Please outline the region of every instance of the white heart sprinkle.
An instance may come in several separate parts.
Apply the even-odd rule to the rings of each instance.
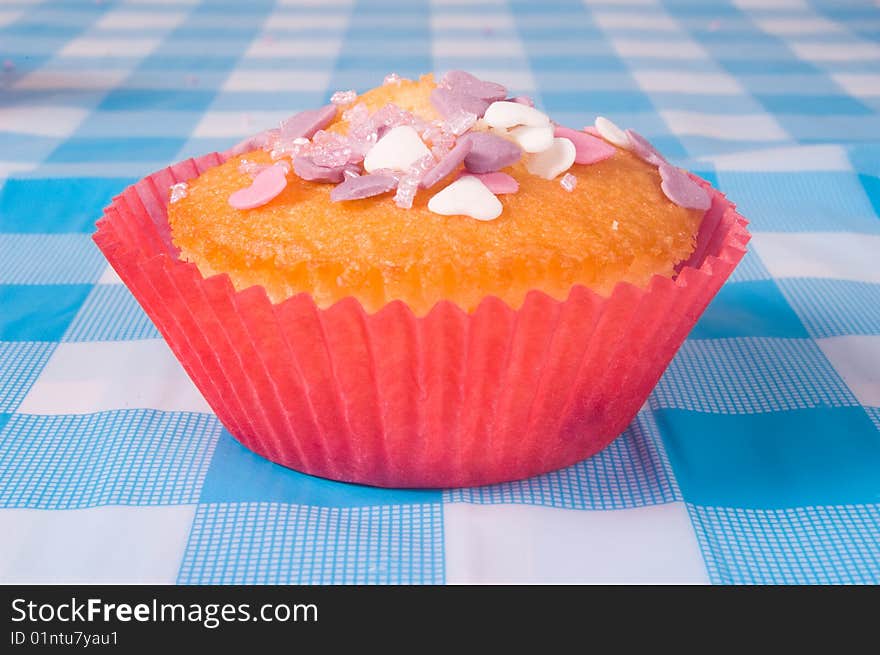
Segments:
[[[410,126],[403,125],[392,128],[367,152],[363,162],[364,168],[368,173],[381,169],[387,169],[405,171],[416,162],[423,157],[431,154],[415,129]]]
[[[500,201],[489,189],[486,185],[477,178],[472,176],[465,176],[457,180],[433,196],[429,201],[427,206],[430,211],[442,215],[465,215],[483,221],[495,220],[502,212],[503,207]]]
[[[571,140],[561,137],[553,138],[553,143],[549,149],[529,156],[525,163],[526,167],[529,172],[545,179],[551,180],[569,169],[574,163],[576,155],[576,149]]]
[[[550,121],[547,115],[530,106],[510,101],[495,101],[488,107],[483,117],[484,121],[491,127],[508,128],[520,125],[524,125],[537,127],[549,125]]]
[[[598,116],[595,121],[595,126],[602,138],[616,146],[629,150],[632,146],[630,140],[626,133],[614,123],[603,116]]]
[[[551,125],[543,126],[527,126],[523,125],[510,130],[509,135],[526,153],[536,153],[545,151],[553,145],[554,129]]]

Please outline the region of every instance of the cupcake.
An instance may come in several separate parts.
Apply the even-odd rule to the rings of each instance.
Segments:
[[[602,117],[584,130],[557,125],[526,97],[511,98],[503,86],[454,70],[437,82],[430,74],[412,82],[393,75],[367,93],[337,92],[326,107],[302,112],[224,152],[182,162],[142,180],[115,199],[99,222],[95,240],[156,325],[224,425],[243,445],[282,465],[331,479],[392,487],[442,487],[485,484],[527,477],[572,464],[599,451],[627,427],[702,311],[743,255],[749,233],[733,205],[705,182],[669,163],[645,138]]]

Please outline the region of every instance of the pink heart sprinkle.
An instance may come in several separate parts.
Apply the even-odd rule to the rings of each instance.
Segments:
[[[256,175],[249,187],[236,191],[229,196],[228,202],[234,208],[243,210],[250,209],[264,205],[280,194],[287,185],[287,180],[284,166],[275,165],[265,169]]]
[[[516,193],[519,188],[519,183],[511,176],[501,171],[479,174],[469,173],[463,170],[458,177],[462,177],[468,175],[478,179],[495,195]]]
[[[704,211],[708,210],[711,204],[711,198],[704,188],[695,182],[682,170],[663,161],[659,166],[659,170],[661,177],[661,189],[669,200],[680,207]]]
[[[594,126],[586,126],[583,131],[588,134],[597,138],[602,138],[600,133],[598,131]]]
[[[615,147],[601,139],[596,138],[585,133],[569,128],[561,126],[556,126],[554,130],[554,136],[568,139],[574,144],[576,152],[575,159],[575,163],[580,164],[593,164],[612,157],[617,151]]]
[[[632,150],[639,158],[648,163],[657,166],[666,161],[665,157],[654,148],[650,142],[637,132],[628,128],[626,132],[632,146]]]

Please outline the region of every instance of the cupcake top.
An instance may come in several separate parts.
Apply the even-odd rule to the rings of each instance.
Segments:
[[[335,93],[329,106],[296,114],[276,128],[256,135],[230,150],[226,162],[170,190],[169,220],[173,240],[184,260],[194,262],[204,276],[227,272],[238,289],[261,284],[275,303],[305,291],[322,307],[352,295],[370,312],[399,299],[421,315],[442,299],[451,301],[469,311],[491,294],[517,308],[531,289],[562,299],[578,283],[606,295],[621,280],[644,287],[654,274],[669,276],[692,253],[699,224],[711,200],[707,192],[681,170],[669,164],[643,137],[599,117],[594,125],[580,131],[555,124],[526,97],[510,98],[505,87],[455,70],[436,83],[430,74],[411,82],[390,74],[382,85],[359,96],[353,91]]]

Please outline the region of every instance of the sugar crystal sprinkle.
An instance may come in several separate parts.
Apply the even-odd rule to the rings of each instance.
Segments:
[[[571,192],[574,190],[577,184],[577,178],[573,175],[567,172],[560,180],[560,184],[566,191]]]
[[[175,184],[170,187],[170,203],[175,203],[184,198],[188,195],[188,184],[185,182],[181,182]]]
[[[447,120],[447,128],[454,136],[459,136],[471,128],[477,120],[477,115],[473,113],[462,110],[460,110],[451,115]]]
[[[347,91],[338,91],[332,94],[330,101],[333,105],[348,105],[354,102],[357,98],[357,93],[353,90],[349,90]]]
[[[391,74],[386,75],[383,81],[383,85],[397,84],[398,85],[401,83],[402,79],[398,74],[394,73],[389,73]]]

